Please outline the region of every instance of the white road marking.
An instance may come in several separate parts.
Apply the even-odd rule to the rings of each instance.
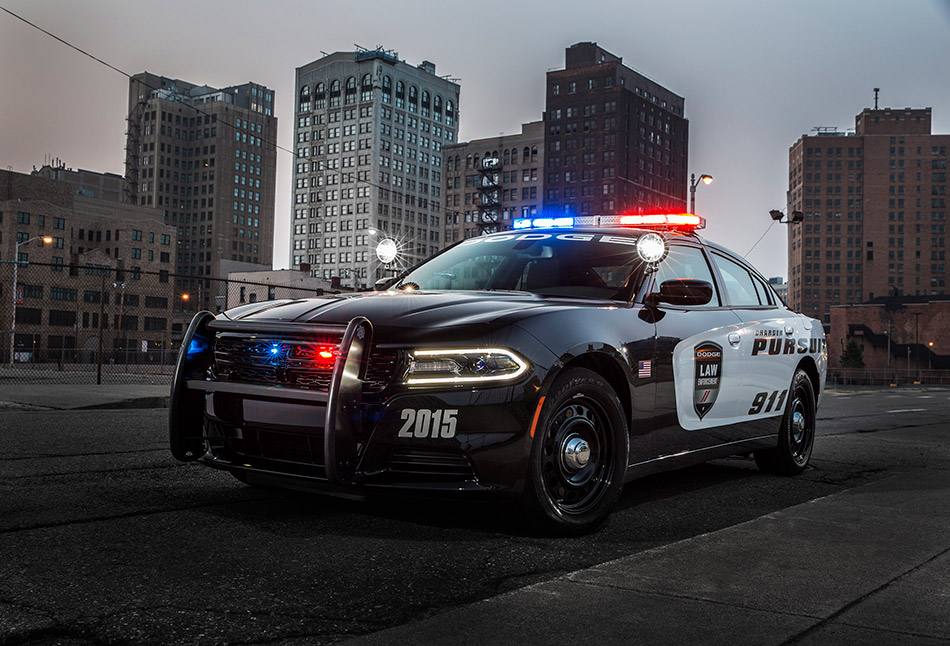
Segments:
[[[888,410],[887,413],[897,413],[918,412],[922,412],[928,410],[924,408],[914,408],[912,409],[902,409]]]
[[[918,396],[919,399],[929,399],[935,397],[933,396]]]

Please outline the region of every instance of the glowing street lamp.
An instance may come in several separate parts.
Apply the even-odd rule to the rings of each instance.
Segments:
[[[397,258],[399,251],[397,242],[391,238],[385,238],[376,245],[376,255],[380,262],[387,265],[391,263]]]
[[[9,363],[12,368],[14,363],[15,347],[15,323],[17,303],[17,284],[19,260],[19,247],[38,239],[42,239],[44,245],[53,243],[53,238],[49,236],[35,236],[26,240],[15,243],[13,268],[12,293],[13,304],[11,321],[10,342],[10,354]]]
[[[697,185],[701,182],[706,185],[713,183],[713,176],[706,174],[701,174],[698,179],[695,174],[691,174],[690,183],[690,213],[695,213],[695,196]]]

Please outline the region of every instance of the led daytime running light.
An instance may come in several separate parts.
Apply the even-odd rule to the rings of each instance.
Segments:
[[[513,361],[519,367],[514,372],[498,375],[493,375],[466,377],[459,376],[451,377],[407,377],[405,383],[409,385],[444,384],[482,383],[492,381],[508,381],[518,378],[528,370],[528,363],[512,351],[501,348],[473,348],[475,349],[416,350],[411,354],[415,357],[431,357],[436,356],[443,357],[481,355],[502,355]]]

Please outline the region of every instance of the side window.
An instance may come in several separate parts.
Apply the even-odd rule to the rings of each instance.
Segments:
[[[659,291],[659,286],[667,280],[680,279],[693,279],[706,281],[713,286],[713,296],[709,303],[700,307],[719,307],[720,300],[712,274],[702,250],[696,247],[671,245],[668,256],[660,263],[655,276],[655,290]]]
[[[759,294],[764,291],[764,286],[757,289],[755,282],[750,272],[740,264],[713,252],[712,257],[723,279],[723,286],[726,293],[726,299],[729,305],[736,306],[757,306],[768,303],[768,299],[760,300]]]
[[[774,294],[763,279],[753,273],[753,279],[761,305],[776,305],[776,300]]]

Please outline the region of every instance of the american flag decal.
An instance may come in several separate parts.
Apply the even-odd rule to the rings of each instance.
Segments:
[[[651,375],[652,361],[638,361],[638,378],[649,378]]]

